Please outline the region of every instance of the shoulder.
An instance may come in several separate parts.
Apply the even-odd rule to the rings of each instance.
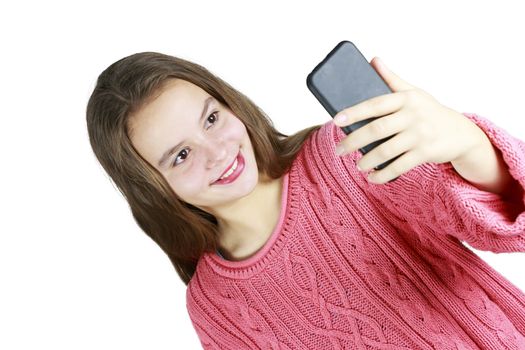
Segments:
[[[304,146],[308,148],[313,148],[316,150],[332,151],[332,154],[335,155],[335,146],[346,136],[340,127],[334,124],[331,119],[323,124],[320,124],[318,129],[311,133],[309,137],[305,142]]]
[[[310,135],[308,139],[304,142],[303,146],[296,159],[292,171],[300,172],[298,178],[302,185],[310,188],[317,187],[323,183],[328,183],[328,185],[340,187],[347,187],[355,181],[362,181],[361,176],[355,165],[356,159],[361,155],[358,151],[342,156],[337,155],[335,151],[336,146],[347,136],[340,127],[336,125],[330,120],[322,125]]]
[[[348,163],[354,160],[357,152],[354,152],[343,157],[338,156],[335,152],[336,147],[347,135],[343,132],[341,128],[334,124],[332,120],[330,120],[323,124],[321,124],[319,128],[310,134],[309,138],[304,143],[301,152],[301,157],[299,157],[304,165],[321,169],[326,168],[332,168],[335,166],[340,166],[344,163]]]

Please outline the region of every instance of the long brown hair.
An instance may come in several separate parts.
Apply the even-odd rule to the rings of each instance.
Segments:
[[[155,52],[142,52],[125,57],[110,65],[100,74],[87,105],[86,118],[90,143],[97,159],[129,204],[133,216],[140,227],[167,254],[181,279],[187,285],[194,273],[199,258],[206,252],[215,251],[218,247],[218,231],[216,217],[180,199],[168,184],[164,177],[139,154],[131,143],[128,130],[130,116],[144,106],[161,91],[163,84],[170,79],[183,79],[200,87],[227,107],[244,123],[252,143],[258,168],[271,179],[278,179],[288,171],[297,153],[310,134],[322,125],[316,125],[302,130],[291,136],[279,132],[265,113],[247,97],[200,65],[183,59]]]

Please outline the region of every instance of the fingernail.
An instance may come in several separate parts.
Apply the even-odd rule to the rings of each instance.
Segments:
[[[335,116],[334,121],[337,123],[341,123],[345,121],[346,121],[347,118],[346,115],[342,114],[337,114],[339,115]]]
[[[344,152],[344,147],[340,145],[337,146],[335,151],[337,155],[342,155]]]

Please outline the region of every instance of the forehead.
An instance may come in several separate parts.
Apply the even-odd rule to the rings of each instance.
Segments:
[[[179,119],[183,119],[193,112],[197,109],[205,98],[209,95],[200,87],[190,82],[180,79],[170,79],[160,88],[158,92],[153,95],[151,99],[144,104],[140,109],[131,116],[129,122],[132,133],[136,132],[138,128],[155,125],[167,116],[175,116]]]
[[[181,79],[169,79],[161,85],[157,93],[153,95],[153,99],[146,103],[142,109],[146,109],[149,105],[153,105],[161,103],[172,102],[175,104],[184,104],[184,102],[198,102],[201,97],[209,96],[202,88],[188,81]],[[193,101],[194,97],[198,100]]]
[[[134,146],[141,155],[149,161],[154,161],[158,157],[158,153],[164,151],[160,149],[166,141],[166,130],[176,130],[178,126],[187,124],[200,115],[203,101],[210,95],[201,88],[190,82],[180,79],[172,79],[165,83],[158,93],[135,113],[129,118],[129,124],[130,138]]]

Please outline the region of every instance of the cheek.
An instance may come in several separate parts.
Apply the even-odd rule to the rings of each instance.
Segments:
[[[235,118],[231,118],[231,122],[229,126],[229,132],[230,130],[232,136],[236,139],[240,139],[244,138],[247,134],[247,130],[244,124],[238,119],[234,117]]]
[[[170,185],[181,198],[197,196],[203,187],[209,186],[208,179],[205,175],[204,168],[203,159],[196,159],[194,158],[186,160],[187,163],[183,169],[175,174],[172,174],[168,180]],[[247,130],[244,124],[237,117],[230,117],[220,132],[230,142],[242,143],[244,139],[248,138]]]
[[[201,171],[194,170],[189,172],[185,175],[174,176],[170,179],[169,183],[171,187],[178,196],[185,200],[189,198],[197,196],[198,194],[202,192],[202,188],[206,185],[205,180]]]

